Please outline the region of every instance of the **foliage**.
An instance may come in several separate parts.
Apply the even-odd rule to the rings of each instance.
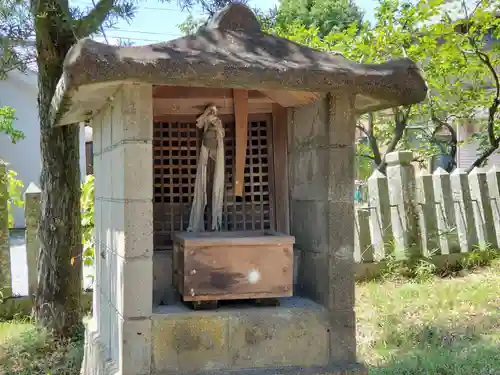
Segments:
[[[428,257],[419,256],[411,259],[399,260],[392,255],[387,256],[382,263],[383,265],[379,276],[382,280],[389,281],[401,280],[405,281],[424,282],[436,276],[441,277],[446,277],[460,275],[466,272],[473,271],[490,266],[500,259],[500,250],[491,246],[480,248],[476,246],[473,250],[468,253],[462,254],[460,258],[457,262],[451,262],[440,265],[432,259],[435,254],[432,254]]]
[[[0,108],[0,132],[5,134],[11,138],[12,143],[17,143],[17,141],[24,139],[24,133],[16,129],[13,125],[16,118],[15,113],[16,115],[16,109],[9,107],[5,106]]]
[[[14,223],[13,212],[13,207],[22,207],[24,203],[23,200],[22,190],[24,186],[23,182],[17,178],[17,173],[13,170],[7,169],[6,180],[2,182],[7,184],[7,190],[9,198],[8,201],[8,221],[9,227],[12,227]],[[15,109],[8,107],[0,107],[0,134],[4,134],[10,137],[13,144],[20,140],[24,139],[24,133],[16,129],[13,124],[16,119],[15,114]]]
[[[85,265],[92,265],[94,261],[95,244],[94,241],[94,203],[95,177],[92,175],[87,175],[82,187],[81,205],[82,207],[82,243],[84,247],[83,250],[83,260]]]
[[[80,375],[81,364],[83,357],[83,328],[80,324],[70,338],[61,340],[56,338],[46,329],[36,326],[29,319],[24,320],[0,323],[0,373],[7,375],[46,375],[50,374],[73,375]]]
[[[7,188],[9,196],[8,203],[8,207],[9,215],[8,220],[9,224],[9,228],[13,228],[14,222],[13,211],[14,207],[23,207],[24,203],[23,196],[23,191],[24,185],[22,181],[16,178],[17,174],[14,170],[8,170],[6,175],[7,181]]]
[[[466,12],[469,22],[465,28],[463,17],[457,17],[443,10],[444,0],[423,1],[381,0],[377,9],[373,26],[365,21],[360,28],[355,23],[341,32],[330,34],[321,39],[319,28],[307,28],[300,22],[293,22],[285,27],[278,24],[271,30],[281,36],[318,49],[339,52],[351,60],[362,63],[379,63],[398,58],[410,58],[420,64],[429,87],[429,98],[425,102],[406,108],[401,107],[362,116],[358,123],[358,128],[365,141],[358,144],[358,157],[370,160],[360,161],[365,167],[373,162],[383,170],[385,153],[407,147],[414,149],[417,155],[417,161],[426,161],[433,155],[447,153],[454,157],[458,143],[455,134],[451,134],[451,142],[439,142],[435,136],[437,129],[453,132],[457,123],[471,120],[479,124],[479,130],[474,137],[482,140],[482,148],[486,152],[491,145],[495,145],[494,137],[498,138],[498,114],[493,110],[494,136],[488,136],[489,132],[483,131],[486,121],[478,113],[478,108],[490,108],[498,102],[495,90],[498,86],[489,66],[500,66],[499,44],[488,44],[488,49],[483,48],[488,40],[500,37],[499,19],[493,16],[491,1],[476,1]],[[493,91],[486,88],[493,87]]]
[[[285,28],[290,24],[297,22],[309,28],[313,28],[318,32],[318,36],[322,38],[332,33],[339,32],[347,28],[351,25],[361,26],[363,14],[354,1],[350,0],[281,0],[280,4],[276,17],[276,24]]]

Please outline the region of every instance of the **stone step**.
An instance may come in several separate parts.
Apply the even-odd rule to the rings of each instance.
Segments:
[[[335,365],[312,367],[305,368],[303,367],[292,367],[248,369],[226,370],[200,371],[195,371],[187,373],[164,372],[151,374],[154,375],[230,375],[368,375],[367,369],[362,364],[353,364],[349,365]]]
[[[152,369],[159,373],[186,373],[200,371],[207,371],[274,368],[284,366],[290,366],[307,368],[326,366],[330,361],[330,346],[328,316],[325,308],[309,300],[296,297],[282,299],[280,307],[256,307],[244,306],[236,308],[221,308],[214,311],[193,311],[183,306],[163,306],[155,309],[152,319]]]

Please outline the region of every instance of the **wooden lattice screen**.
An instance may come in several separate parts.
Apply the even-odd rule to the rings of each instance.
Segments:
[[[154,245],[156,250],[166,250],[172,247],[172,232],[187,230],[194,188],[198,155],[201,142],[201,133],[196,127],[194,119],[190,118],[183,121],[178,119],[164,122],[155,122],[153,147],[154,187]],[[244,176],[245,187],[243,197],[236,197],[232,194],[233,158],[235,153],[234,128],[234,118],[224,122],[226,132],[225,143],[226,166],[225,177],[225,192],[222,225],[222,230],[257,230],[274,228],[272,193],[273,174],[270,147],[271,143],[271,116],[251,116],[248,125],[248,143]],[[207,196],[209,200],[205,220],[207,225],[210,217],[211,191],[209,190]],[[211,180],[206,187],[211,188]],[[209,162],[208,175],[211,171]]]

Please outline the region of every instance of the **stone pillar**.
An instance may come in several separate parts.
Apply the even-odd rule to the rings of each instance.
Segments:
[[[111,139],[112,146],[111,169],[111,195],[109,224],[111,231],[111,240],[113,251],[109,254],[111,271],[111,288],[115,285],[114,298],[115,311],[118,327],[112,324],[111,335],[119,337],[119,365],[121,375],[132,375],[149,373],[151,364],[151,325],[153,282],[153,198],[152,141],[153,137],[152,86],[144,84],[124,84],[122,89],[116,96],[112,114]]]
[[[353,97],[344,94],[337,96],[329,95],[308,106],[293,109],[291,129],[290,161],[291,165],[291,202],[292,226],[291,234],[295,236],[297,246],[301,252],[301,260],[299,264],[299,290],[302,295],[323,305],[328,310],[330,326],[330,358],[332,362],[355,362],[356,356],[354,301],[354,180],[354,144],[355,118],[353,112]]]
[[[474,168],[468,175],[471,197],[473,204],[474,215],[477,231],[479,247],[484,248],[489,245],[495,247],[497,246],[496,236],[491,203],[489,197],[487,177],[486,171],[480,168]]]
[[[38,235],[38,229],[40,217],[40,206],[41,192],[39,188],[35,183],[31,182],[26,190],[24,194],[25,206],[25,227],[26,225],[25,236],[26,251],[28,274],[28,282],[29,296],[33,297],[35,293],[37,285],[37,262],[39,254],[40,246]]]
[[[412,151],[395,151],[387,154],[385,160],[387,164],[387,168],[386,173],[388,182],[390,206],[391,206],[391,221],[394,238],[394,254],[397,259],[404,259],[410,257],[415,254],[418,250],[417,215],[415,204],[415,174],[413,165],[410,163],[414,160]]]
[[[373,248],[370,233],[370,227],[369,223],[370,213],[370,208],[366,206],[367,207],[357,207],[355,210],[355,221],[356,227],[355,246],[354,261],[360,263],[366,262],[370,263],[374,261]]]
[[[8,172],[6,163],[0,160],[0,292],[2,293],[3,299],[12,295],[12,286],[11,269],[10,256],[9,233],[9,227],[8,198],[9,200],[8,189],[7,174]]]
[[[500,169],[497,165],[493,165],[487,173],[488,189],[492,209],[493,219],[495,230],[497,244],[500,244]]]
[[[392,241],[393,237],[391,223],[391,217],[389,195],[387,179],[380,171],[376,170],[372,174],[368,179],[369,205],[370,211],[370,233],[374,249],[374,261],[380,261],[386,257],[387,253],[386,249]]]
[[[438,248],[439,244],[435,205],[435,199],[434,195],[432,175],[425,170],[416,177],[415,197],[416,199],[420,233],[420,242],[422,250],[422,254],[427,257],[432,256],[434,251]]]
[[[435,204],[440,250],[440,255],[447,255],[451,253],[459,252],[458,239],[456,231],[454,205],[453,201],[450,174],[443,169],[438,167],[433,174],[433,183],[435,200],[436,204]]]
[[[470,193],[468,177],[466,171],[458,168],[451,173],[451,185],[455,214],[455,220],[460,251],[465,252],[471,251],[478,242],[473,210],[473,204]]]

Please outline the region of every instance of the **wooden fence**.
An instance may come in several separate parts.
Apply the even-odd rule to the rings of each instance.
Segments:
[[[412,151],[399,151],[387,155],[388,166],[386,176],[376,170],[367,182],[367,198],[365,203],[356,206],[355,215],[355,260],[360,264],[379,262],[392,255],[398,260],[414,256],[451,256],[470,252],[475,249],[484,249],[488,246],[497,248],[500,244],[500,169],[497,165],[487,169],[476,168],[468,174],[464,170],[456,169],[450,174],[439,167],[432,175],[425,172],[415,175],[415,170],[411,163],[413,156]]]

